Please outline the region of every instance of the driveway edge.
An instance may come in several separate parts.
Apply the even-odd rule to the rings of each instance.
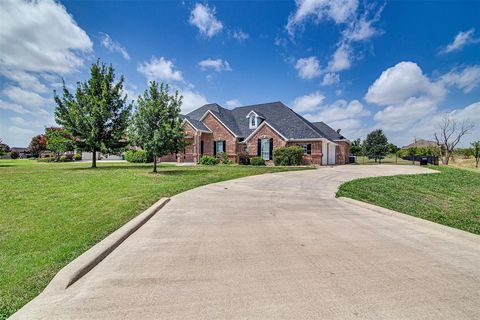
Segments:
[[[342,197],[336,198],[343,202],[366,209],[382,214],[395,217],[405,221],[426,227],[432,228],[433,227],[438,230],[445,232],[460,238],[464,240],[473,241],[478,244],[480,240],[480,236],[472,233],[451,227],[410,215],[364,202],[350,198]]]
[[[144,224],[170,200],[169,198],[161,198],[159,201],[132,219],[115,231],[71,262],[59,271],[47,286],[43,292],[49,292],[61,290],[65,290],[85,275],[104,259],[112,252],[124,241]]]

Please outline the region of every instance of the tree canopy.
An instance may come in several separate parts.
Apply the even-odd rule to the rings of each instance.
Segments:
[[[46,129],[46,139],[47,149],[55,153],[55,160],[58,161],[60,156],[60,153],[73,150],[73,143],[65,129],[52,127]]]
[[[184,137],[184,133],[181,126],[182,122],[179,116],[182,103],[182,98],[177,91],[172,95],[169,94],[169,86],[162,83],[159,85],[156,81],[151,81],[148,88],[143,95],[138,97],[136,113],[133,116],[129,134],[129,139],[137,146],[145,150],[153,156],[154,160],[154,166],[153,171],[156,172],[156,166],[158,158],[168,154],[177,153],[185,147]]]
[[[377,129],[368,134],[366,138],[363,143],[365,152],[369,159],[375,159],[375,162],[380,161],[385,157],[389,150],[388,140],[381,129]]]
[[[100,151],[110,153],[118,152],[126,145],[125,132],[128,125],[132,104],[127,104],[127,97],[123,92],[123,85],[124,79],[122,75],[119,81],[115,83],[115,74],[112,66],[107,66],[98,60],[90,68],[90,79],[82,83],[78,81],[75,93],[71,93],[63,83],[63,97],[59,97],[54,90],[54,98],[57,105],[55,112],[55,118],[57,123],[65,128],[74,139],[76,146],[81,150],[93,152],[92,167],[96,167],[96,152]]]

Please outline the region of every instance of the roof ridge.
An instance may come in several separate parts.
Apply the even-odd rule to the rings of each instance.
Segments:
[[[255,104],[251,105],[247,105],[233,108],[234,109],[230,109],[230,110],[234,111],[233,110],[245,108],[250,108],[263,105],[269,105],[279,103],[283,105],[288,108],[287,106],[280,101],[275,101],[271,102],[268,102]]]

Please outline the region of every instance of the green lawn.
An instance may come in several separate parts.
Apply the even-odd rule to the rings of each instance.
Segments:
[[[347,197],[366,202],[428,220],[480,235],[480,173],[469,170],[458,169],[450,167],[430,167],[441,172],[437,174],[411,175],[404,175],[388,177],[379,177],[359,179],[344,183],[337,192],[337,196]]]
[[[55,274],[64,266],[103,238],[162,197],[167,197],[206,184],[257,174],[299,169],[276,167],[233,166],[191,167],[161,166],[158,174],[150,174],[151,166],[120,163],[99,163],[99,168],[91,169],[88,163],[40,163],[30,160],[0,160],[0,176],[1,180],[0,209],[0,318],[6,318],[42,291]]]

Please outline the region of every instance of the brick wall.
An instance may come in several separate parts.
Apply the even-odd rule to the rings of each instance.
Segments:
[[[235,136],[229,131],[225,127],[222,123],[218,121],[215,117],[210,114],[206,114],[208,115],[203,119],[203,123],[212,131],[211,137],[204,141],[204,146],[205,150],[212,150],[209,154],[213,155],[213,141],[226,141],[226,152],[228,156],[231,160],[235,160],[237,153],[237,140]]]
[[[336,164],[346,164],[348,160],[348,159],[350,144],[348,141],[337,141],[336,152]]]
[[[260,130],[256,132],[254,136],[250,138],[250,140],[246,143],[247,147],[247,151],[250,156],[257,156],[258,154],[257,150],[258,146],[258,139],[273,139],[273,149],[280,147],[286,146],[286,142],[283,138],[267,125],[264,125]]]
[[[290,142],[289,141],[288,146],[301,146],[305,144],[311,144],[311,154],[304,155],[302,160],[303,164],[308,165],[321,165],[322,159],[322,141],[303,141],[301,142]]]

